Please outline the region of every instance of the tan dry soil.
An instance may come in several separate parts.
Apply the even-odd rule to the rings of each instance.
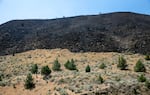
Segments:
[[[132,80],[135,81],[137,80],[135,79],[139,74],[134,72],[133,68],[136,63],[140,58],[145,65],[146,65],[147,71],[145,74],[149,79],[150,77],[149,71],[150,73],[149,65],[147,65],[147,61],[144,60],[144,56],[139,54],[115,53],[117,52],[102,52],[98,53],[94,52],[80,53],[73,53],[69,51],[66,49],[55,49],[51,50],[37,49],[38,50],[33,50],[21,53],[15,54],[15,56],[10,55],[4,56],[0,56],[0,71],[5,75],[12,75],[8,78],[5,79],[9,81],[10,85],[9,86],[1,87],[0,85],[0,95],[61,95],[58,90],[58,89],[63,88],[68,94],[69,95],[80,95],[81,93],[88,92],[90,88],[91,85],[94,90],[109,88],[109,84],[108,84],[111,80],[115,81],[115,78],[120,78],[122,83],[123,82],[125,81],[132,84]],[[36,86],[34,89],[30,90],[26,90],[24,87],[24,81],[26,77],[27,73],[29,73],[29,68],[31,64],[38,64],[39,68],[43,66],[48,65],[51,69],[53,63],[57,58],[61,64],[61,67],[62,71],[58,72],[54,72],[52,71],[51,75],[52,77],[48,80],[47,81],[43,80],[43,76],[39,74],[35,75],[33,75]],[[119,70],[116,66],[118,62],[118,58],[119,56],[123,56],[127,61],[128,66],[128,70],[124,71]],[[74,59],[76,64],[79,71],[78,72],[65,69],[64,65],[67,60],[72,60],[70,59]],[[106,82],[107,83],[101,84],[96,84],[95,81],[97,77],[100,73]],[[85,67],[90,64],[91,69],[91,73],[85,73]],[[107,67],[104,69],[100,69],[99,67],[101,63],[105,63]],[[67,81],[61,83],[59,82],[63,79]],[[72,91],[71,88],[75,90],[80,90],[78,91]],[[13,85],[15,85],[15,89]]]

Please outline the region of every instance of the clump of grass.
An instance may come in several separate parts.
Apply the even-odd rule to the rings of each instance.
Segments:
[[[99,75],[97,81],[100,85],[101,84],[104,83],[104,79],[100,76],[102,75]]]
[[[13,84],[13,88],[16,88],[16,86],[17,85]]]
[[[0,86],[4,87],[5,85],[6,87],[6,83],[2,81],[0,82]]]
[[[119,82],[121,79],[119,76],[116,76],[115,79],[115,81]]]
[[[69,95],[65,89],[63,88],[58,88],[57,91],[58,91],[60,95]]]
[[[0,81],[2,81],[2,76],[0,74]]]
[[[150,60],[150,55],[147,54],[145,57],[145,60]]]
[[[65,83],[65,80],[62,78],[58,81],[60,84]]]
[[[102,63],[99,68],[102,69],[106,68],[106,65],[103,63]]]
[[[138,79],[139,82],[145,82],[146,80],[146,78],[143,74],[139,76]]]
[[[150,88],[150,81],[148,80],[146,80],[145,85],[149,90]]]

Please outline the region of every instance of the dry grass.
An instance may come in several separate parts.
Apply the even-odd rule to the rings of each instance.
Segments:
[[[94,52],[80,53],[73,53],[69,51],[66,49],[58,49],[48,50],[38,49],[36,50],[32,50],[27,52],[15,54],[15,56],[10,55],[4,56],[0,56],[0,73],[5,75],[3,80],[8,80],[6,85],[10,84],[8,85],[10,86],[0,87],[0,95],[32,95],[52,95],[64,93],[70,93],[67,95],[79,95],[82,93],[93,91],[101,89],[109,88],[109,83],[117,85],[117,84],[122,83],[130,84],[134,84],[138,81],[136,79],[139,74],[134,72],[133,69],[134,66],[139,59],[141,59],[144,63],[146,65],[147,71],[145,74],[148,77],[150,77],[149,71],[150,73],[149,64],[144,60],[144,56],[139,54],[129,54],[110,52],[102,53],[104,52],[98,53]],[[29,70],[32,64],[38,64],[39,68],[40,68],[45,65],[47,65],[51,68],[54,61],[57,57],[61,65],[61,67],[62,71],[58,72],[52,72],[52,76],[49,80],[45,81],[43,79],[41,75],[40,74],[34,75],[33,75],[36,86],[33,90],[28,90],[24,89],[24,82],[26,74],[30,72]],[[119,70],[116,65],[118,61],[118,56],[123,56],[127,61],[128,66],[128,70],[124,71]],[[64,66],[65,62],[70,59],[74,59],[76,64],[79,71],[70,71],[65,69]],[[98,84],[97,81],[97,77],[100,75],[104,78],[105,82],[104,84]],[[91,69],[91,73],[85,73],[85,67],[90,64]],[[107,67],[104,69],[100,69],[99,67],[101,63],[105,63]]]

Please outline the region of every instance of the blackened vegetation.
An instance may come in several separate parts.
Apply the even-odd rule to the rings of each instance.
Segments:
[[[125,52],[140,53],[145,54],[150,53],[150,16],[132,13],[127,13],[129,12],[123,13],[116,13],[104,14],[89,16],[80,16],[76,17],[64,18],[48,20],[16,20],[10,21],[1,25],[0,26],[0,55],[12,54],[17,52],[21,52],[34,49],[47,49],[62,48],[66,48],[74,52],[85,52],[89,51],[102,52],[107,52],[111,51],[118,52]]]

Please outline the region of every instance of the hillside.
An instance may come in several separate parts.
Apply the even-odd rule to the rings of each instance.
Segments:
[[[28,52],[19,53],[15,54],[15,56],[10,55],[4,56],[0,56],[0,75],[2,79],[2,81],[0,81],[0,95],[21,95],[35,95],[149,95],[150,91],[147,87],[146,87],[144,82],[140,82],[138,81],[138,77],[142,74],[143,74],[149,82],[150,78],[150,61],[145,60],[143,55],[139,54],[115,53],[117,52],[103,52],[99,53],[95,52],[77,53],[73,53],[69,51],[66,49],[55,49],[51,50],[39,49],[35,49],[37,50],[26,51]],[[34,63],[38,65],[38,73],[36,74],[32,74],[33,78],[34,78],[35,88],[34,88],[30,90],[24,88],[24,87],[26,76],[30,71],[31,67]],[[42,66],[46,66],[47,64],[51,70],[52,70],[50,79],[44,80],[43,79],[43,75],[41,75],[41,70]],[[127,62],[128,66],[126,70],[121,70],[117,68],[118,60],[119,56],[123,56]],[[134,69],[135,63],[140,59],[145,66],[146,68],[146,72],[135,72]],[[73,59],[74,59],[75,64],[78,70],[79,71],[73,70],[69,70],[64,67],[64,65],[67,61]],[[52,69],[53,63],[57,58],[61,65],[61,71],[53,71]],[[88,64],[91,68],[91,72],[85,72],[85,69]],[[105,82],[101,83],[98,80],[100,74],[104,81]],[[100,67],[103,62],[105,64],[105,68],[100,68]]]
[[[149,15],[145,15],[133,13],[125,12],[120,12],[116,13],[113,13],[96,15],[82,16],[55,19],[47,20],[16,20],[10,21],[1,25],[0,26],[0,55],[12,54],[13,53],[36,49],[53,49],[57,48],[68,49],[71,51],[76,52],[111,52],[128,52],[145,54],[150,53],[150,17]]]

